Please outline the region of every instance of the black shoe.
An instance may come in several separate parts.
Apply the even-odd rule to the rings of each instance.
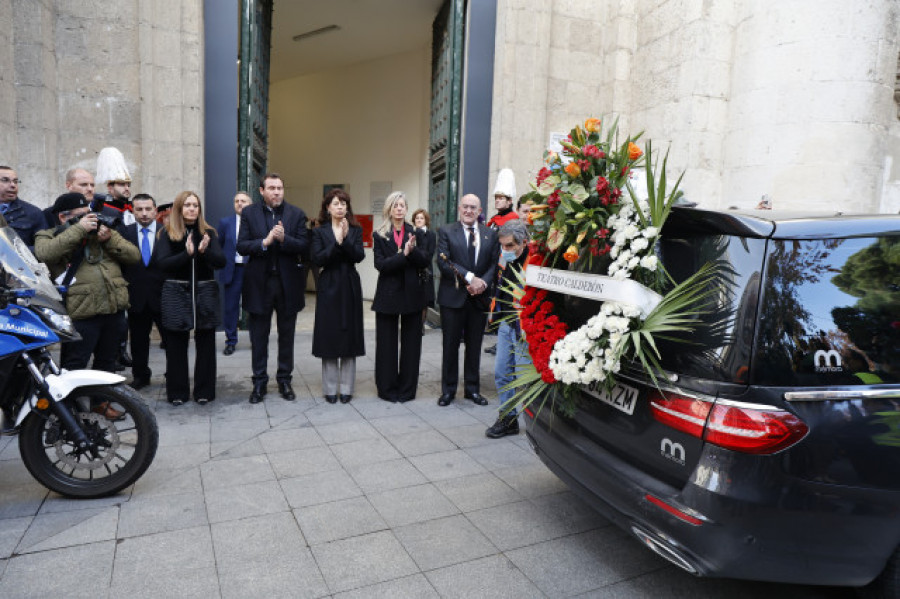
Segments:
[[[484,352],[488,354],[496,355],[497,351],[497,344],[493,344],[495,345],[485,348]]]
[[[235,353],[235,345],[231,344],[227,344],[223,352],[223,354],[227,356]]]
[[[485,432],[486,437],[493,439],[497,439],[509,435],[517,435],[519,431],[518,417],[514,414],[509,414],[504,417],[498,417],[497,421],[489,428]]]
[[[331,404],[335,404],[336,403],[338,399],[338,395],[326,395],[324,396],[326,401]]]
[[[249,398],[249,402],[252,404],[256,404],[262,402],[267,391],[265,384],[258,383],[253,385],[254,386]]]
[[[467,393],[463,396],[467,399],[472,401],[477,405],[482,405],[480,406],[488,405],[488,400],[482,396],[478,393]]]
[[[386,394],[384,395],[380,394],[378,395],[379,399],[389,402],[394,403],[398,402],[397,398]]]
[[[352,395],[350,394],[339,394],[339,398],[340,402],[345,404],[350,402],[352,399]]]
[[[448,405],[454,401],[454,396],[450,394],[442,394],[438,400],[438,405],[443,407]]]
[[[122,365],[128,368],[132,367],[133,361],[131,357],[126,350],[122,350],[119,354],[117,361]]]
[[[115,371],[118,372],[125,371],[128,367],[117,359],[117,360],[114,367]]]
[[[150,378],[139,378],[135,377],[129,385],[135,390],[139,390],[146,387],[150,385]]]
[[[296,399],[296,396],[289,382],[287,381],[279,381],[278,386],[279,392],[285,400],[292,401]]]

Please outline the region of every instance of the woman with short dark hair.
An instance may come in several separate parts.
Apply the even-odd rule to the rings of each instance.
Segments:
[[[325,195],[311,238],[311,261],[321,268],[317,283],[317,297],[312,349],[313,355],[322,359],[322,387],[326,401],[348,403],[352,398],[355,385],[355,358],[365,354],[363,327],[361,281],[354,266],[365,258],[362,242],[362,229],[353,215],[350,197],[343,189],[332,189]]]

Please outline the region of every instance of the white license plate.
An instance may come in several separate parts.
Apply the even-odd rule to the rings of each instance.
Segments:
[[[582,389],[590,395],[610,406],[629,415],[632,415],[637,401],[639,390],[626,384],[616,383],[609,392],[602,384],[598,384],[596,388],[586,386]]]

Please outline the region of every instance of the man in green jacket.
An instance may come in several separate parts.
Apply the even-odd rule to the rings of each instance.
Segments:
[[[136,263],[141,257],[140,250],[117,232],[98,222],[97,214],[89,212],[87,199],[81,193],[68,193],[58,197],[52,209],[61,223],[58,227],[38,232],[35,238],[35,254],[39,261],[45,262],[59,284],[69,278],[66,305],[69,315],[82,339],[62,345],[61,366],[70,370],[86,368],[90,357],[94,356],[93,368],[114,373],[121,324],[124,312],[129,306],[127,283],[122,274],[122,266]],[[68,276],[68,270],[75,269],[73,278]]]

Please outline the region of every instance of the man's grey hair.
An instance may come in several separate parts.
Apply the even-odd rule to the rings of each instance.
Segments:
[[[514,219],[507,222],[501,226],[498,232],[498,237],[503,237],[512,236],[517,245],[528,241],[529,237],[525,223],[519,219]]]

